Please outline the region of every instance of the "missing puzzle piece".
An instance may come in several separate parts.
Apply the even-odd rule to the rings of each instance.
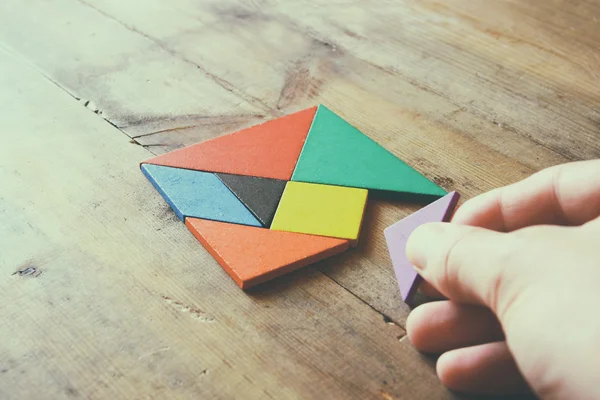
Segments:
[[[384,233],[403,301],[410,305],[421,281],[421,278],[406,256],[406,246],[408,239],[414,230],[425,223],[436,222],[447,222],[450,218],[458,202],[460,196],[456,191],[451,193],[387,228]]]

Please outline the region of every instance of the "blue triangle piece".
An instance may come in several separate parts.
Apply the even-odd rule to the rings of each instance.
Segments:
[[[423,196],[432,196],[438,198],[448,194],[444,190],[421,174],[324,106],[320,105],[315,116],[303,149],[292,177],[292,181],[299,181],[322,184],[353,187]]]
[[[211,173],[147,164],[141,166],[142,171],[182,221],[187,217],[191,217],[261,227],[262,225],[225,185],[217,176]]]

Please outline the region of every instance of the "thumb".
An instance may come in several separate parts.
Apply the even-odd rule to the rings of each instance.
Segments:
[[[417,228],[410,237],[407,243],[407,257],[423,278],[449,299],[459,302],[486,306],[497,312],[498,300],[507,294],[510,286],[519,276],[514,258],[518,256],[521,244],[508,234],[488,230],[476,227],[447,223],[430,223]]]

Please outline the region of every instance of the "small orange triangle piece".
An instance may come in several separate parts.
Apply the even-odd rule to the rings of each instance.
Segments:
[[[186,218],[185,223],[188,228],[242,289],[246,289],[347,250],[349,246],[348,240],[279,231],[194,218]]]
[[[230,134],[223,136],[152,158],[144,163],[187,169],[243,175],[284,180],[290,180],[303,147],[317,109],[317,106],[282,117]]]

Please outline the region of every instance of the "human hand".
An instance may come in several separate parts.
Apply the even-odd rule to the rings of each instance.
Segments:
[[[458,209],[451,223],[427,224],[415,230],[407,245],[407,255],[424,279],[423,291],[446,300],[424,304],[413,311],[407,321],[408,336],[417,349],[427,353],[441,354],[437,364],[438,375],[446,386],[457,391],[490,394],[505,394],[532,390],[540,397],[546,399],[600,399],[600,159],[563,165],[544,170],[518,183],[498,189],[468,201]]]

